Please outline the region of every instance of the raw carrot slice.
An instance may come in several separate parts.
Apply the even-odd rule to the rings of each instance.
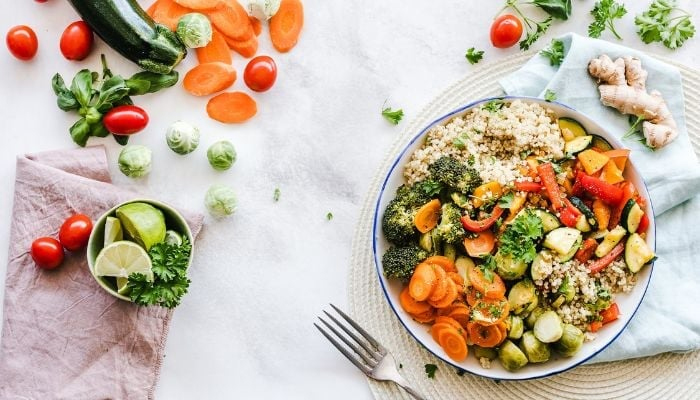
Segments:
[[[236,40],[245,40],[255,35],[246,10],[235,0],[227,0],[213,10],[203,11],[209,18],[214,27],[230,38]]]
[[[245,93],[241,92],[226,92],[215,96],[208,101],[206,109],[208,115],[213,119],[225,123],[241,123],[253,117],[257,112],[257,106],[255,100]]]
[[[415,320],[420,323],[429,323],[434,321],[435,317],[435,310],[431,308],[431,309],[423,313],[419,314],[411,314],[411,317]]]
[[[440,201],[437,199],[433,199],[419,208],[414,217],[414,224],[420,233],[425,233],[431,230],[437,226],[440,215],[441,205]]]
[[[198,61],[201,64],[213,62],[220,62],[232,65],[232,57],[231,52],[222,34],[214,28],[212,31],[212,40],[204,47],[197,48],[195,49]]]
[[[441,300],[447,294],[448,290],[448,278],[445,271],[441,268],[437,266],[430,264],[433,268],[436,276],[436,282],[435,286],[428,299],[429,302],[435,302]]]
[[[434,268],[431,264],[421,263],[415,269],[409,283],[409,293],[416,301],[423,301],[428,299],[436,285],[436,274]]]
[[[497,346],[498,344],[502,342],[503,338],[501,331],[497,325],[492,325],[486,326],[473,322],[469,322],[467,327],[468,335],[473,344],[483,347],[490,348]]]
[[[154,17],[155,11],[158,6],[158,2],[159,4],[160,0],[155,0],[146,10],[146,14],[152,18]]]
[[[195,10],[206,10],[213,9],[222,4],[224,0],[173,0],[182,6]]]
[[[468,237],[463,240],[463,244],[469,256],[474,257],[481,257],[492,252],[495,246],[495,236],[489,229],[481,232],[475,233],[473,237]]]
[[[183,80],[183,87],[191,94],[197,96],[206,96],[224,90],[233,84],[236,79],[236,71],[231,65],[220,62],[210,62],[199,65],[188,71]]]
[[[153,18],[156,22],[166,26],[172,31],[175,31],[180,18],[186,14],[192,12],[192,10],[182,6],[172,0],[160,0],[157,1],[153,11]]]
[[[270,20],[269,26],[271,41],[276,49],[281,52],[287,52],[293,48],[297,43],[299,37],[304,23],[304,19],[303,6],[300,0],[282,0],[278,11]]]
[[[409,292],[407,287],[404,288],[399,297],[401,306],[407,313],[415,315],[419,315],[432,310],[432,308],[429,304],[425,302],[421,302],[417,301],[410,296]]]
[[[258,42],[257,37],[253,35],[249,38],[247,40],[239,41],[226,36],[225,37],[226,42],[229,48],[237,52],[244,57],[247,58],[253,57],[257,52],[258,46]]]
[[[428,303],[432,306],[436,308],[442,308],[450,306],[457,298],[459,293],[458,294],[457,286],[451,279],[447,278],[445,280],[447,283],[447,291],[445,295],[440,299],[436,301],[428,300]]]
[[[464,337],[457,329],[453,328],[447,329],[442,329],[438,335],[438,342],[448,356],[456,361],[462,361],[468,356],[468,347]]]
[[[249,16],[249,19],[254,32],[255,36],[259,36],[261,34],[262,30],[262,25],[261,21],[256,18],[252,16]]]
[[[456,272],[456,266],[452,260],[444,256],[431,256],[424,260],[424,262],[440,266],[446,272]]]
[[[481,267],[477,265],[474,265],[467,269],[467,276],[473,287],[484,295],[484,297],[495,299],[501,299],[505,297],[505,290],[506,292],[505,284],[499,275],[493,271],[491,274],[491,280],[487,279]]]

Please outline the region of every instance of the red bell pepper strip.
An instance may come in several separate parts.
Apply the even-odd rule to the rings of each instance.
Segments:
[[[625,248],[625,243],[626,242],[622,241],[616,245],[609,253],[588,265],[589,273],[592,274],[599,272],[609,265],[623,253]]]
[[[578,219],[578,217],[575,211],[577,209],[569,207],[566,207],[560,211],[559,216],[560,221],[567,227],[575,227]]]
[[[620,188],[623,194],[620,203],[615,207],[611,208],[611,215],[608,227],[608,229],[613,229],[619,224],[624,207],[628,200],[634,198],[636,192],[636,188],[634,186],[631,182],[623,182]]]
[[[474,232],[480,232],[484,231],[488,229],[500,218],[504,211],[505,210],[496,205],[493,209],[490,217],[481,220],[475,221],[473,220],[467,215],[461,217],[461,222],[464,228],[469,231]]]
[[[607,309],[602,311],[600,314],[602,318],[602,324],[604,325],[618,319],[620,313],[618,305],[616,303],[612,303]]]
[[[517,181],[514,183],[514,187],[516,191],[532,192],[539,192],[543,189],[543,185],[539,183],[535,182],[523,181],[521,182]]]
[[[557,211],[563,208],[564,204],[562,200],[560,189],[558,185],[552,164],[548,162],[549,163],[544,163],[537,166],[537,170],[541,181],[545,188],[553,209]]]
[[[597,247],[598,243],[595,239],[591,238],[587,238],[583,243],[580,249],[575,253],[575,259],[581,263],[585,263],[590,260],[593,256]]]
[[[646,232],[649,226],[650,222],[648,215],[645,213],[642,217],[642,218],[638,227],[637,232],[638,233],[640,234]]]
[[[594,333],[598,331],[601,327],[602,329],[603,323],[600,321],[593,321],[595,322],[591,322],[589,326],[589,331]]]
[[[599,199],[607,204],[615,206],[619,205],[623,198],[623,190],[616,186],[612,185],[597,178],[587,175],[580,171],[576,178],[580,183],[583,189],[590,194]]]

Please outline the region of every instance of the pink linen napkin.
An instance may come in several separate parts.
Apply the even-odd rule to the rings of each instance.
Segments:
[[[6,280],[2,333],[0,344],[0,399],[152,399],[160,369],[172,311],[158,307],[140,307],[109,295],[97,284],[89,271],[84,250],[73,253],[67,252],[63,265],[52,271],[37,269],[29,253],[31,242],[38,236],[56,236],[64,218],[76,213],[85,213],[94,220],[117,203],[140,197],[134,193],[113,186],[110,181],[105,148],[100,147],[49,152],[18,158]],[[202,228],[203,215],[183,212],[195,237]]]

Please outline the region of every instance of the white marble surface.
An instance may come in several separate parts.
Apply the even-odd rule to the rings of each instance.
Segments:
[[[151,114],[151,124],[132,141],[150,146],[154,153],[154,170],[146,180],[132,181],[120,174],[115,164],[119,148],[111,138],[90,140],[107,145],[115,183],[180,206],[203,211],[203,194],[211,183],[231,184],[239,194],[240,209],[232,219],[220,222],[209,219],[198,243],[190,293],[174,315],[156,397],[164,399],[208,398],[371,399],[371,395],[363,377],[317,333],[311,322],[328,302],[346,305],[346,281],[353,231],[371,178],[401,128],[390,125],[379,116],[382,104],[403,108],[409,120],[438,92],[473,69],[462,56],[471,45],[486,51],[483,63],[493,61],[518,51],[493,49],[488,42],[489,26],[502,1],[449,0],[379,1],[352,2],[305,0],[306,24],[299,44],[292,52],[281,56],[272,49],[267,32],[261,36],[260,54],[272,54],[281,70],[274,89],[256,96],[260,114],[241,126],[224,126],[205,117],[205,99],[189,97],[180,86],[135,100]],[[22,63],[0,49],[0,107],[3,125],[0,152],[0,259],[6,260],[16,155],[75,146],[66,131],[76,117],[57,110],[49,79],[57,71],[70,78],[80,67],[99,68],[99,54],[104,51],[114,71],[126,75],[137,70],[100,42],[90,58],[80,63],[64,61],[57,47],[61,31],[77,17],[65,1],[53,0],[43,4],[27,0],[1,6],[0,31],[5,32],[13,25],[30,24],[38,34],[41,49],[33,62]],[[625,45],[668,56],[695,68],[700,68],[700,38],[692,39],[685,47],[673,53],[659,46],[642,44],[635,34],[631,14],[617,24]],[[203,133],[201,148],[182,158],[168,150],[164,138],[165,127],[178,118],[198,125]],[[238,160],[232,169],[221,174],[210,169],[205,156],[206,146],[220,139],[230,139],[238,149]],[[539,48],[554,35],[571,30],[585,35],[592,1],[574,0],[574,16],[566,23],[556,23]],[[241,78],[245,61],[237,56],[234,62],[240,76],[233,89],[245,89]],[[700,16],[700,2],[681,0],[681,5]],[[630,14],[638,13],[648,1],[627,1]],[[282,190],[279,204],[271,201],[275,186]],[[178,70],[185,71],[194,63],[190,56]],[[6,267],[4,263],[0,267],[0,295]],[[330,210],[334,220],[325,220]]]

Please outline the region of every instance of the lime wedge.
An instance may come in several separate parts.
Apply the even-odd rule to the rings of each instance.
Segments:
[[[148,251],[154,244],[162,242],[165,238],[166,226],[163,212],[149,204],[137,202],[127,204],[118,208],[116,214],[127,234],[137,243]]]
[[[128,280],[128,278],[121,277],[117,277],[116,280],[117,286],[117,290],[118,294],[122,294],[123,295],[127,294],[130,290],[127,286]]]
[[[95,260],[94,269],[95,276],[108,276],[126,278],[133,273],[140,273],[145,275],[148,280],[153,280],[153,273],[151,269],[151,260],[147,252],[141,247],[133,242],[125,241],[117,241],[102,249]]]
[[[123,240],[123,233],[119,219],[114,217],[107,217],[105,224],[104,237],[104,242],[103,246],[105,247],[114,242]]]

